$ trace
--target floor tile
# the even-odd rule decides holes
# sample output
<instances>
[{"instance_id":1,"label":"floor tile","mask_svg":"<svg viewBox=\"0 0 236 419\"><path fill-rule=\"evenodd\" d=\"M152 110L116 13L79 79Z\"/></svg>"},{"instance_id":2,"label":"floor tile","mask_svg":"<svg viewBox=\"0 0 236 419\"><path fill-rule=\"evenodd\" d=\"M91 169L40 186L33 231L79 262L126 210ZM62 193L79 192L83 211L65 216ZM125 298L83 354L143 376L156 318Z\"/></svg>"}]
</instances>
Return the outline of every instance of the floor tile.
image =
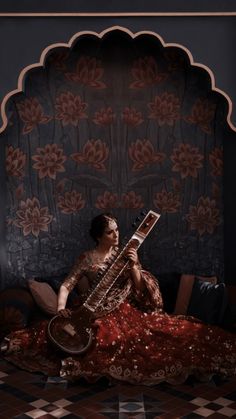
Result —
<instances>
[{"instance_id":1,"label":"floor tile","mask_svg":"<svg viewBox=\"0 0 236 419\"><path fill-rule=\"evenodd\" d=\"M217 412L220 413L226 416L227 417L236 417L236 410L229 407L230 406L226 406L224 407Z\"/></svg>"},{"instance_id":2,"label":"floor tile","mask_svg":"<svg viewBox=\"0 0 236 419\"><path fill-rule=\"evenodd\" d=\"M205 385L191 378L184 384L174 386L164 383L150 387L146 386L138 386L122 383L110 383L105 379L92 384L83 379L75 383L70 383L58 377L46 377L41 374L32 374L18 369L4 361L0 359L0 419L27 419L31 418L50 419L56 418L73 419L173 419L181 418L186 419L208 418L213 419L236 417L236 378L226 381L215 379Z\"/></svg>"}]
</instances>

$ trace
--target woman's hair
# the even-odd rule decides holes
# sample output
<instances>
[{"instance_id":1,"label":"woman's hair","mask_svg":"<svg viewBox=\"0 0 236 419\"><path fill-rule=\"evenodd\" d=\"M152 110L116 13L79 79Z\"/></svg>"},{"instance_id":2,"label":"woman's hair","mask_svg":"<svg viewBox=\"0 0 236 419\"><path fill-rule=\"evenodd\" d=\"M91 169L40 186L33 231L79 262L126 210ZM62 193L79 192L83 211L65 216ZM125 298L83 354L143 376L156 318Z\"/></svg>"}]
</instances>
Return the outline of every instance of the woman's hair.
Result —
<instances>
[{"instance_id":1,"label":"woman's hair","mask_svg":"<svg viewBox=\"0 0 236 419\"><path fill-rule=\"evenodd\" d=\"M90 235L96 243L97 245L98 243L98 238L102 237L103 234L106 228L108 227L110 219L111 220L115 220L113 221L117 222L116 218L111 214L109 213L103 213L97 216L92 219L90 228L89 233Z\"/></svg>"}]
</instances>

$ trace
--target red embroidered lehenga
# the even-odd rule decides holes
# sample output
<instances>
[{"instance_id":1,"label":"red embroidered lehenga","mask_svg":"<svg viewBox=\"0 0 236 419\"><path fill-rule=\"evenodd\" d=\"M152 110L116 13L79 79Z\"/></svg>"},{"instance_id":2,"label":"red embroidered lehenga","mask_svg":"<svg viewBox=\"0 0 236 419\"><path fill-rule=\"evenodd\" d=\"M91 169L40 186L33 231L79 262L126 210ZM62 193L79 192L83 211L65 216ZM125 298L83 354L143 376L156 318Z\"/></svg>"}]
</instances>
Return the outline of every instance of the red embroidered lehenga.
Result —
<instances>
[{"instance_id":1,"label":"red embroidered lehenga","mask_svg":"<svg viewBox=\"0 0 236 419\"><path fill-rule=\"evenodd\" d=\"M141 295L134 289L128 270L110 291L93 326L94 333L93 343L86 353L78 356L69 356L53 346L47 335L47 321L43 321L30 328L11 333L10 339L20 339L20 350L16 352L6 353L5 358L20 367L32 372L38 371L52 376L59 375L68 379L75 379L84 377L91 381L103 376L136 384L152 385L165 381L175 384L184 382L191 373L201 378L208 378L215 374L225 377L236 375L236 342L235 335L218 327L207 325L191 317L169 315L162 311L162 299L157 281L149 272L141 270L142 278L145 284L145 290ZM92 252L86 252L78 261L71 273L63 284L70 290L78 285L82 277L88 281L90 289L94 286L97 271L102 265L92 259Z\"/></svg>"}]
</instances>

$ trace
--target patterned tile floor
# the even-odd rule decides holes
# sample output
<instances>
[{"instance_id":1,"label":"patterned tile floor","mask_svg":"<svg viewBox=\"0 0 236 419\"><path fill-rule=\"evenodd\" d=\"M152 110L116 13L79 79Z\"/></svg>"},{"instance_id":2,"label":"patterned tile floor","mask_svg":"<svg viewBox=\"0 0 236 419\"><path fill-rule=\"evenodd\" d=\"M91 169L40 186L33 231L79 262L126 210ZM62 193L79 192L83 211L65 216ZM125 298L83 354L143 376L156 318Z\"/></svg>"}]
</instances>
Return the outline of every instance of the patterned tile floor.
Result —
<instances>
[{"instance_id":1,"label":"patterned tile floor","mask_svg":"<svg viewBox=\"0 0 236 419\"><path fill-rule=\"evenodd\" d=\"M206 385L190 378L184 385L173 386L163 383L152 387L123 384L110 384L104 379L100 380L94 384L89 384L85 380L81 380L76 383L69 383L57 377L46 377L40 374L31 374L16 368L7 362L0 360L0 419L23 419L36 418L47 419L52 418L81 419L85 418L94 419L104 419L108 418L121 419L153 419L157 418L164 419L182 418L186 419L209 418L236 418L236 378L228 381L222 381L216 378Z\"/></svg>"}]
</instances>

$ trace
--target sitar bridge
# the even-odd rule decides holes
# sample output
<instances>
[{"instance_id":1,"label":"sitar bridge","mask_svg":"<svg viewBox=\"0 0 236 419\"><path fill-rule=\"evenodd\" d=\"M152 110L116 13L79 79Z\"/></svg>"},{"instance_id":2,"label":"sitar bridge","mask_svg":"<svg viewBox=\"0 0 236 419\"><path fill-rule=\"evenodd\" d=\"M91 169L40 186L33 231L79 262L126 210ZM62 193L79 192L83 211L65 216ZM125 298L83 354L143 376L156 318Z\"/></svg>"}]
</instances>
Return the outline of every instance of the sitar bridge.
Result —
<instances>
[{"instance_id":1,"label":"sitar bridge","mask_svg":"<svg viewBox=\"0 0 236 419\"><path fill-rule=\"evenodd\" d=\"M74 326L70 323L66 323L68 324L65 324L62 328L66 333L73 337L74 335L75 337L76 333Z\"/></svg>"}]
</instances>

